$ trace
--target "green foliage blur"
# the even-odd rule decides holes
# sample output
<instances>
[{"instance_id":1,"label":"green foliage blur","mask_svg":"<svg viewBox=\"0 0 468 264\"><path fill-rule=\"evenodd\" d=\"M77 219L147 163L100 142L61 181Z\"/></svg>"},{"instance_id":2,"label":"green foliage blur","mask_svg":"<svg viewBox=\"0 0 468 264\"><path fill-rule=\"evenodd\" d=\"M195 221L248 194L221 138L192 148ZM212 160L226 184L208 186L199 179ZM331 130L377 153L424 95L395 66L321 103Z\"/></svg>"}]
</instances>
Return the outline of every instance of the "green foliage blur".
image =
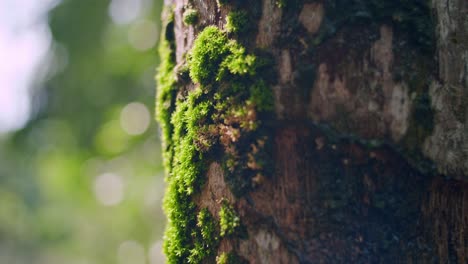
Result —
<instances>
[{"instance_id":1,"label":"green foliage blur","mask_svg":"<svg viewBox=\"0 0 468 264\"><path fill-rule=\"evenodd\" d=\"M164 184L157 128L153 119L154 97L154 73L158 61L154 36L159 37L162 0L144 0L146 7L139 18L128 24L114 23L109 14L110 0L62 0L49 14L49 23L53 40L49 60L44 63L42 77L37 80L39 88L33 93L35 114L25 128L0 140L0 264L67 264L162 263L161 242L165 221L161 208L161 202Z\"/></svg>"}]
</instances>

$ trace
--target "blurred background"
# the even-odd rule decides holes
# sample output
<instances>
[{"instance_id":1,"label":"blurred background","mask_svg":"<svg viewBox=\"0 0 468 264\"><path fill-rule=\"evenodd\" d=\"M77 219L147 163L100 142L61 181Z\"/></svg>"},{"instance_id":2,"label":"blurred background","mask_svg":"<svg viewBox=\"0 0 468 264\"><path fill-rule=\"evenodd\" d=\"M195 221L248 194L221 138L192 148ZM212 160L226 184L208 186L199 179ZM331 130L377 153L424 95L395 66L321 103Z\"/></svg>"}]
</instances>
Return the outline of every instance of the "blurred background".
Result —
<instances>
[{"instance_id":1,"label":"blurred background","mask_svg":"<svg viewBox=\"0 0 468 264\"><path fill-rule=\"evenodd\" d=\"M153 118L155 68L158 62L156 48L159 35L162 0L0 0L0 264L95 264L120 263L124 264L165 263L161 250L161 242L165 221L161 208L161 201L164 189L163 174L157 128Z\"/></svg>"}]
</instances>

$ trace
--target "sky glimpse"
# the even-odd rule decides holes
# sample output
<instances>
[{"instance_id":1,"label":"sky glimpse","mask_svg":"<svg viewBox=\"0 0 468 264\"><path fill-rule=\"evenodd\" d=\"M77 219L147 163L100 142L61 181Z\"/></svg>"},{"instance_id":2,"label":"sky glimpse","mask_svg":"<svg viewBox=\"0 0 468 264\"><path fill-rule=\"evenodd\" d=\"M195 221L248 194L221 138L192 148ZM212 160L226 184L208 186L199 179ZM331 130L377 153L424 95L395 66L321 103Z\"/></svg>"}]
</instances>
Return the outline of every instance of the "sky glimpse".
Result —
<instances>
[{"instance_id":1,"label":"sky glimpse","mask_svg":"<svg viewBox=\"0 0 468 264\"><path fill-rule=\"evenodd\" d=\"M46 16L47 12L58 1L50 0L1 0L0 5L0 115L0 133L10 132L19 129L24 126L28 119L31 107L29 95L34 84L37 67L43 62L51 43L51 38Z\"/></svg>"}]
</instances>

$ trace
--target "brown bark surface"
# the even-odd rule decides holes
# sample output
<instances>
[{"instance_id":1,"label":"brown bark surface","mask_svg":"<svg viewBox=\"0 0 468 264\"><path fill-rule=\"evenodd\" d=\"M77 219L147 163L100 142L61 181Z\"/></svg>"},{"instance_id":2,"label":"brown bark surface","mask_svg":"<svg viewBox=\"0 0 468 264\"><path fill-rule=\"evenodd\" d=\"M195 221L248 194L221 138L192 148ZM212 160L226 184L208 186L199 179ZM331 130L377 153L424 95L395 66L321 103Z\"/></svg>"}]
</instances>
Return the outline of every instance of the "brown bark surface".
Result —
<instances>
[{"instance_id":1,"label":"brown bark surface","mask_svg":"<svg viewBox=\"0 0 468 264\"><path fill-rule=\"evenodd\" d=\"M277 75L276 85L272 86L275 95L274 174L258 180L258 187L242 197L235 197L225 183L221 165L212 163L206 176L207 180L196 200L197 207L208 208L215 217L219 214L220 200L225 199L234 204L248 236L226 238L221 241L218 252L234 251L251 263L468 263L468 2L464 0L433 0L426 16L411 19L432 19L432 26L428 31L432 39L425 50L417 40L420 32L404 25L406 17L398 17L398 12L366 23L357 18L336 25L332 34L320 37L327 22L333 19L335 7L325 1L293 1L279 8L276 0L263 0L242 4L240 8L253 8L259 15L254 32L238 38L251 50L264 49L274 58ZM230 3L220 6L216 0L173 0L175 18L176 64L182 64L198 33L207 25L225 26L226 16L234 7ZM197 26L187 26L182 22L184 9L189 5L200 12ZM421 1L403 1L402 10L410 10Z\"/></svg>"}]
</instances>

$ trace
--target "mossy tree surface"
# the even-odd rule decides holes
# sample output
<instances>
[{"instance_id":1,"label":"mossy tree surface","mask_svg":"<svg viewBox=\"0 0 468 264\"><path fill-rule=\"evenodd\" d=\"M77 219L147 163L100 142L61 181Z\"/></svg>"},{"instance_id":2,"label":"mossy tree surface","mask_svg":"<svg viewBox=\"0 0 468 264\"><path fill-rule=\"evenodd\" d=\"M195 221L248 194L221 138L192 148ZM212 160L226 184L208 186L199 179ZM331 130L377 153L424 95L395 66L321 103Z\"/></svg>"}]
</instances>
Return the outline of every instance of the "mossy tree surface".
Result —
<instances>
[{"instance_id":1,"label":"mossy tree surface","mask_svg":"<svg viewBox=\"0 0 468 264\"><path fill-rule=\"evenodd\" d=\"M255 75L265 67L261 59L254 55L247 53L245 48L234 40L228 38L226 33L216 27L208 26L199 35L187 56L186 67L181 74L187 74L196 86L190 90L178 91L174 71L174 54L169 48L171 39L165 39L161 42L160 52L162 61L157 78L159 89L157 99L157 116L160 122L164 141L168 188L165 200L165 208L169 221L166 233L165 252L170 263L199 263L206 258L213 258L218 242L218 235L222 237L232 235L240 223L232 207L225 200L217 222L213 222L211 213L205 208L198 208L193 201L195 195L200 191L209 162L221 162L228 172L249 175L261 175L264 171L260 159L265 157L264 145L268 140L264 124L257 117L267 115L273 108L273 96L262 77ZM252 186L250 178L238 179L232 177L236 184L235 188L239 193L248 189ZM244 165L244 156L248 157L250 164ZM184 93L186 98L174 99ZM167 30L169 30L173 22L169 20Z\"/></svg>"},{"instance_id":2,"label":"mossy tree surface","mask_svg":"<svg viewBox=\"0 0 468 264\"><path fill-rule=\"evenodd\" d=\"M468 35L463 16L468 8L463 0L435 1L315 1L301 0L287 1L263 0L258 2L217 0L195 1L173 0L160 46L161 62L158 73L157 117L161 125L168 187L164 202L168 220L164 249L170 263L419 263L466 263L468 259L468 218L468 170L467 107L468 67L466 60Z\"/></svg>"}]
</instances>

